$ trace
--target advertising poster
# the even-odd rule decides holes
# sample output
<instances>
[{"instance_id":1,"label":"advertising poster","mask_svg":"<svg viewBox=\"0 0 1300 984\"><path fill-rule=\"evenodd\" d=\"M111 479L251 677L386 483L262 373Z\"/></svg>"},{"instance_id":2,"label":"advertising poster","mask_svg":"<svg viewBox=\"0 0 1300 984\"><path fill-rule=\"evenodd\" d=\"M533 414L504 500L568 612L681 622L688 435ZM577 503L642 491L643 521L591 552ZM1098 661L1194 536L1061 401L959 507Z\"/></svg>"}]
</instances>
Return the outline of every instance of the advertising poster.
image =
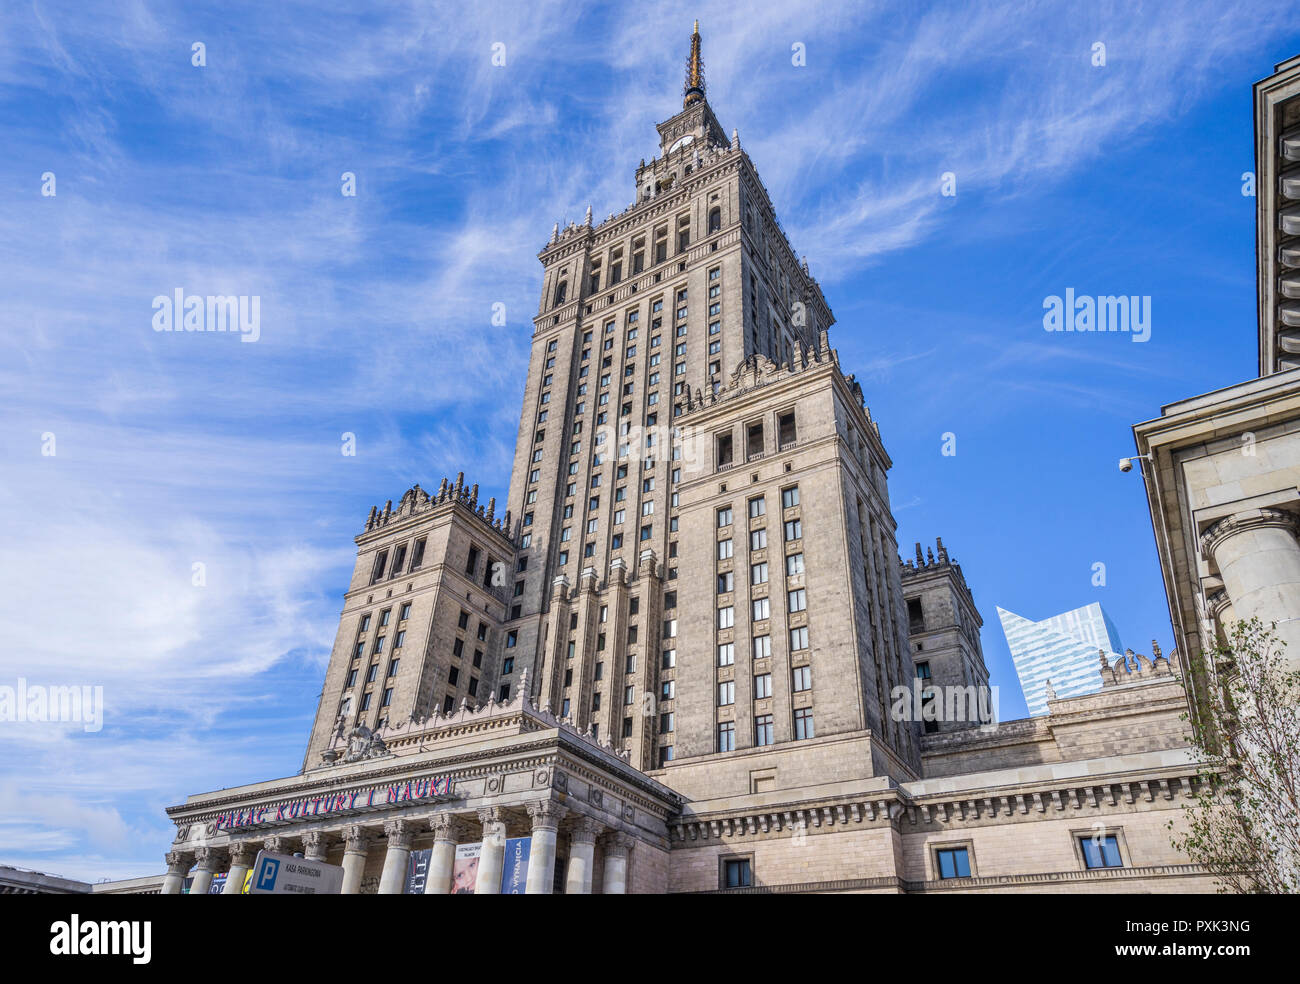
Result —
<instances>
[{"instance_id":1,"label":"advertising poster","mask_svg":"<svg viewBox=\"0 0 1300 984\"><path fill-rule=\"evenodd\" d=\"M481 852L481 842L469 844L462 844L457 846L453 870L453 882L451 894L474 894L477 875Z\"/></svg>"},{"instance_id":2,"label":"advertising poster","mask_svg":"<svg viewBox=\"0 0 1300 984\"><path fill-rule=\"evenodd\" d=\"M501 894L525 894L528 864L530 855L531 837L507 839L500 890Z\"/></svg>"},{"instance_id":3,"label":"advertising poster","mask_svg":"<svg viewBox=\"0 0 1300 984\"><path fill-rule=\"evenodd\" d=\"M405 894L424 894L432 851L428 849L422 850L413 850L410 854L408 862Z\"/></svg>"}]
</instances>

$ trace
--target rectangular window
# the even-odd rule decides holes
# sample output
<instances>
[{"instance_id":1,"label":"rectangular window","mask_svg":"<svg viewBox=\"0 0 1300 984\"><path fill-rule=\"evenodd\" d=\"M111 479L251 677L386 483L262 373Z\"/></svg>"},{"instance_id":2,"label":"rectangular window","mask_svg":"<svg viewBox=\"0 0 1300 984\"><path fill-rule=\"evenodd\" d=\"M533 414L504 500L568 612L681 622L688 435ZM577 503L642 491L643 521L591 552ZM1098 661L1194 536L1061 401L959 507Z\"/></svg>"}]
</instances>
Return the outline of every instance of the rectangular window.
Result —
<instances>
[{"instance_id":1,"label":"rectangular window","mask_svg":"<svg viewBox=\"0 0 1300 984\"><path fill-rule=\"evenodd\" d=\"M787 576L792 576L799 575L804 573L804 555L801 553L797 553L786 556L786 572Z\"/></svg>"},{"instance_id":2,"label":"rectangular window","mask_svg":"<svg viewBox=\"0 0 1300 984\"><path fill-rule=\"evenodd\" d=\"M758 636L753 638L753 658L757 660L771 657L771 639L769 635Z\"/></svg>"},{"instance_id":3,"label":"rectangular window","mask_svg":"<svg viewBox=\"0 0 1300 984\"><path fill-rule=\"evenodd\" d=\"M718 735L717 746L717 752L727 752L735 750L735 727L734 722L725 722L718 725L717 732Z\"/></svg>"},{"instance_id":4,"label":"rectangular window","mask_svg":"<svg viewBox=\"0 0 1300 984\"><path fill-rule=\"evenodd\" d=\"M717 509L717 524L718 528L724 528L731 525L733 521L732 514L732 509L728 507Z\"/></svg>"},{"instance_id":5,"label":"rectangular window","mask_svg":"<svg viewBox=\"0 0 1300 984\"><path fill-rule=\"evenodd\" d=\"M729 539L718 541L718 560L730 559L733 555L733 541Z\"/></svg>"},{"instance_id":6,"label":"rectangular window","mask_svg":"<svg viewBox=\"0 0 1300 984\"><path fill-rule=\"evenodd\" d=\"M717 435L716 440L716 468L721 468L732 465L733 459L732 436L730 432Z\"/></svg>"},{"instance_id":7,"label":"rectangular window","mask_svg":"<svg viewBox=\"0 0 1300 984\"><path fill-rule=\"evenodd\" d=\"M746 426L746 455L748 460L761 456L764 450L763 433L763 426L760 421Z\"/></svg>"},{"instance_id":8,"label":"rectangular window","mask_svg":"<svg viewBox=\"0 0 1300 984\"><path fill-rule=\"evenodd\" d=\"M734 590L734 572L728 571L717 575L717 593L720 594L728 593Z\"/></svg>"},{"instance_id":9,"label":"rectangular window","mask_svg":"<svg viewBox=\"0 0 1300 984\"><path fill-rule=\"evenodd\" d=\"M659 719L659 734L665 734L673 732L674 728L674 716L672 712L665 712L660 714Z\"/></svg>"},{"instance_id":10,"label":"rectangular window","mask_svg":"<svg viewBox=\"0 0 1300 984\"><path fill-rule=\"evenodd\" d=\"M750 550L761 550L767 548L767 532L766 528L761 528L750 531Z\"/></svg>"},{"instance_id":11,"label":"rectangular window","mask_svg":"<svg viewBox=\"0 0 1300 984\"><path fill-rule=\"evenodd\" d=\"M778 415L778 446L783 449L794 444L797 439L795 416L794 411Z\"/></svg>"},{"instance_id":12,"label":"rectangular window","mask_svg":"<svg viewBox=\"0 0 1300 984\"><path fill-rule=\"evenodd\" d=\"M1123 867L1117 837L1112 835L1108 835L1098 838L1091 836L1078 838L1087 869Z\"/></svg>"},{"instance_id":13,"label":"rectangular window","mask_svg":"<svg viewBox=\"0 0 1300 984\"><path fill-rule=\"evenodd\" d=\"M734 627L734 607L728 606L718 609L717 622L717 626L720 630Z\"/></svg>"},{"instance_id":14,"label":"rectangular window","mask_svg":"<svg viewBox=\"0 0 1300 984\"><path fill-rule=\"evenodd\" d=\"M662 669L670 669L675 667L676 663L676 649L668 649L663 651L661 665Z\"/></svg>"},{"instance_id":15,"label":"rectangular window","mask_svg":"<svg viewBox=\"0 0 1300 984\"><path fill-rule=\"evenodd\" d=\"M752 876L751 863L749 859L726 859L723 864L723 888L735 888L750 887L752 883Z\"/></svg>"},{"instance_id":16,"label":"rectangular window","mask_svg":"<svg viewBox=\"0 0 1300 984\"><path fill-rule=\"evenodd\" d=\"M788 592L788 611L791 613L801 612L806 610L806 593L805 589L797 589Z\"/></svg>"},{"instance_id":17,"label":"rectangular window","mask_svg":"<svg viewBox=\"0 0 1300 984\"><path fill-rule=\"evenodd\" d=\"M768 566L766 562L751 565L751 585L760 585L768 582Z\"/></svg>"},{"instance_id":18,"label":"rectangular window","mask_svg":"<svg viewBox=\"0 0 1300 984\"><path fill-rule=\"evenodd\" d=\"M801 666L793 669L792 674L792 684L794 692L804 692L811 689L811 670L810 666Z\"/></svg>"},{"instance_id":19,"label":"rectangular window","mask_svg":"<svg viewBox=\"0 0 1300 984\"><path fill-rule=\"evenodd\" d=\"M768 746L774 744L774 736L773 715L768 714L755 717L755 746Z\"/></svg>"},{"instance_id":20,"label":"rectangular window","mask_svg":"<svg viewBox=\"0 0 1300 984\"><path fill-rule=\"evenodd\" d=\"M717 645L718 666L728 666L734 664L734 643L725 643Z\"/></svg>"},{"instance_id":21,"label":"rectangular window","mask_svg":"<svg viewBox=\"0 0 1300 984\"><path fill-rule=\"evenodd\" d=\"M959 878L970 877L970 870L967 848L956 848L954 849L941 849L936 852L936 859L940 880Z\"/></svg>"},{"instance_id":22,"label":"rectangular window","mask_svg":"<svg viewBox=\"0 0 1300 984\"><path fill-rule=\"evenodd\" d=\"M718 706L726 706L734 704L734 681L724 681L718 683Z\"/></svg>"},{"instance_id":23,"label":"rectangular window","mask_svg":"<svg viewBox=\"0 0 1300 984\"><path fill-rule=\"evenodd\" d=\"M635 686L627 686L625 689L625 697L624 702L625 706L630 706L634 704L635 700Z\"/></svg>"},{"instance_id":24,"label":"rectangular window","mask_svg":"<svg viewBox=\"0 0 1300 984\"><path fill-rule=\"evenodd\" d=\"M802 538L801 519L787 520L784 525L784 538L786 542L798 541Z\"/></svg>"},{"instance_id":25,"label":"rectangular window","mask_svg":"<svg viewBox=\"0 0 1300 984\"><path fill-rule=\"evenodd\" d=\"M789 633L790 639L790 650L793 651L803 650L808 648L808 631L807 627L792 628Z\"/></svg>"},{"instance_id":26,"label":"rectangular window","mask_svg":"<svg viewBox=\"0 0 1300 984\"><path fill-rule=\"evenodd\" d=\"M770 617L770 602L768 598L759 598L752 601L752 620L756 622L766 620Z\"/></svg>"},{"instance_id":27,"label":"rectangular window","mask_svg":"<svg viewBox=\"0 0 1300 984\"><path fill-rule=\"evenodd\" d=\"M750 518L756 518L765 515L765 498L761 496L750 499L748 504L749 514Z\"/></svg>"},{"instance_id":28,"label":"rectangular window","mask_svg":"<svg viewBox=\"0 0 1300 984\"><path fill-rule=\"evenodd\" d=\"M794 716L795 740L814 738L813 713L811 708L796 709Z\"/></svg>"},{"instance_id":29,"label":"rectangular window","mask_svg":"<svg viewBox=\"0 0 1300 984\"><path fill-rule=\"evenodd\" d=\"M771 698L772 694L772 681L771 674L760 674L755 676L754 681L754 695L755 699Z\"/></svg>"},{"instance_id":30,"label":"rectangular window","mask_svg":"<svg viewBox=\"0 0 1300 984\"><path fill-rule=\"evenodd\" d=\"M799 490L798 486L793 486L782 491L782 503L783 509L792 508L800 504Z\"/></svg>"},{"instance_id":31,"label":"rectangular window","mask_svg":"<svg viewBox=\"0 0 1300 984\"><path fill-rule=\"evenodd\" d=\"M675 680L662 681L661 688L661 699L666 700L670 700L675 698Z\"/></svg>"}]
</instances>

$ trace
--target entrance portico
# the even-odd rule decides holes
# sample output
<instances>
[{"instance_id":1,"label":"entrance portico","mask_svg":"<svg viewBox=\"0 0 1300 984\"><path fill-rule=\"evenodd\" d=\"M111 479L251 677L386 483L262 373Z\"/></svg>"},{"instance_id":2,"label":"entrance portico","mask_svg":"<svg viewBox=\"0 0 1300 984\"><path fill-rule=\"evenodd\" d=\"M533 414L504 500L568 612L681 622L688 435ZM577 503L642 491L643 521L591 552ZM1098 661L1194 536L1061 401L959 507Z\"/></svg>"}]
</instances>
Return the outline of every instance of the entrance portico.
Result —
<instances>
[{"instance_id":1,"label":"entrance portico","mask_svg":"<svg viewBox=\"0 0 1300 984\"><path fill-rule=\"evenodd\" d=\"M385 753L348 762L328 762L297 777L195 796L168 811L178 826L163 894L179 894L190 869L196 866L190 894L206 894L216 873L228 872L223 894L238 894L258 850L292 853L344 867L343 894L404 894L414 852L429 851L423 894L467 893L467 885L454 886L458 846L478 845L473 894L500 893L509 840L529 838L524 890L527 894L570 893L624 894L634 882L638 891L665 891L669 820L682 809L678 795L634 769L619 754L522 698L435 720L430 728L387 741Z\"/></svg>"}]
</instances>

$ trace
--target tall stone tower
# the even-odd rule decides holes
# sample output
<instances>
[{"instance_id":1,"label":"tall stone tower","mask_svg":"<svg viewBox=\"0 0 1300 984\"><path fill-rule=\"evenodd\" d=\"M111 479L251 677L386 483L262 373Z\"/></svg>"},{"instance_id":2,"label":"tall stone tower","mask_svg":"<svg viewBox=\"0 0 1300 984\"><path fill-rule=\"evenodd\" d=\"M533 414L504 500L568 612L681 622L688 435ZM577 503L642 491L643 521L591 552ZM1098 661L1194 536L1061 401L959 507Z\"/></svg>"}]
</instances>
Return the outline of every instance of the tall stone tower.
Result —
<instances>
[{"instance_id":1,"label":"tall stone tower","mask_svg":"<svg viewBox=\"0 0 1300 984\"><path fill-rule=\"evenodd\" d=\"M508 696L525 672L539 704L627 754L638 769L675 768L720 755L745 756L764 782L796 783L804 754L781 755L783 774L759 761L769 750L807 749L810 770L819 744L853 734L858 774L910 777L919 772L918 725L890 719L891 691L912 681L903 593L885 475L891 463L856 381L842 373L827 334L833 317L805 261L797 259L735 129L728 135L707 100L698 24L691 41L681 110L658 126L657 151L634 170L635 200L619 215L556 228L541 253L542 285L504 523L458 480L431 496L416 488L368 520L308 753L330 755L358 727L390 731L458 706Z\"/></svg>"},{"instance_id":2,"label":"tall stone tower","mask_svg":"<svg viewBox=\"0 0 1300 984\"><path fill-rule=\"evenodd\" d=\"M941 538L936 538L936 548L928 548L923 557L921 543L915 543L915 562L907 561L902 568L903 592L907 608L909 642L916 680L924 693L947 694L958 688L976 698L988 689L988 671L984 661L979 632L983 624L960 566L950 558ZM956 720L936 711L935 715L922 721L923 733L943 732L976 726L982 722L967 714Z\"/></svg>"},{"instance_id":3,"label":"tall stone tower","mask_svg":"<svg viewBox=\"0 0 1300 984\"><path fill-rule=\"evenodd\" d=\"M894 534L885 481L889 461L856 382L841 373L826 334L833 317L806 263L796 258L735 129L728 135L707 101L698 27L692 35L682 110L658 126L658 152L635 169L635 201L619 215L556 229L539 255L544 272L509 499L520 539L509 621L520 663L534 667L540 698L584 729L611 736L644 769L686 759L846 731L871 729L906 769L918 763L914 735L887 719L889 687L911 679Z\"/></svg>"}]
</instances>

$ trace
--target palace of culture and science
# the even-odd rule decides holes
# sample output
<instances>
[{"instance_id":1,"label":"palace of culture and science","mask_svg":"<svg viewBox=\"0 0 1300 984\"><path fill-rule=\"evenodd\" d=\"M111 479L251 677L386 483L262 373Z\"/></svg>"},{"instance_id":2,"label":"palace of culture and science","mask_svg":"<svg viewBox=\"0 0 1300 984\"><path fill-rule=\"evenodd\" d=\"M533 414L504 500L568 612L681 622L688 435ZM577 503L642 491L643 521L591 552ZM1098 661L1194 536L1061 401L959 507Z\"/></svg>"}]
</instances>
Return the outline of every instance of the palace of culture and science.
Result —
<instances>
[{"instance_id":1,"label":"palace of culture and science","mask_svg":"<svg viewBox=\"0 0 1300 984\"><path fill-rule=\"evenodd\" d=\"M831 345L833 314L806 261L792 253L755 165L707 101L697 25L680 111L659 125L657 151L634 168L635 202L618 216L555 228L540 254L542 281L507 503L483 499L463 476L408 490L365 518L315 721L299 774L196 795L167 811L177 827L163 892L238 893L261 848L342 866L344 893L1013 892L1207 892L1214 879L1171 847L1169 830L1200 779L1186 737L1182 660L1175 654L1099 663L1100 691L1047 701L1047 715L993 723L974 697L988 692L976 602L942 541L901 563L889 497L887 441ZM1300 88L1300 58L1282 65L1256 111L1267 116ZM1285 530L1295 554L1296 475L1285 500L1260 501L1269 531ZM1221 608L1226 576L1206 586L1171 582L1171 597L1210 595ZM1153 508L1178 511L1174 496L1155 489L1161 470L1144 466ZM1269 418L1294 443L1300 382L1291 382L1290 429L1270 403ZM1287 204L1263 195L1260 212Z\"/></svg>"}]
</instances>

